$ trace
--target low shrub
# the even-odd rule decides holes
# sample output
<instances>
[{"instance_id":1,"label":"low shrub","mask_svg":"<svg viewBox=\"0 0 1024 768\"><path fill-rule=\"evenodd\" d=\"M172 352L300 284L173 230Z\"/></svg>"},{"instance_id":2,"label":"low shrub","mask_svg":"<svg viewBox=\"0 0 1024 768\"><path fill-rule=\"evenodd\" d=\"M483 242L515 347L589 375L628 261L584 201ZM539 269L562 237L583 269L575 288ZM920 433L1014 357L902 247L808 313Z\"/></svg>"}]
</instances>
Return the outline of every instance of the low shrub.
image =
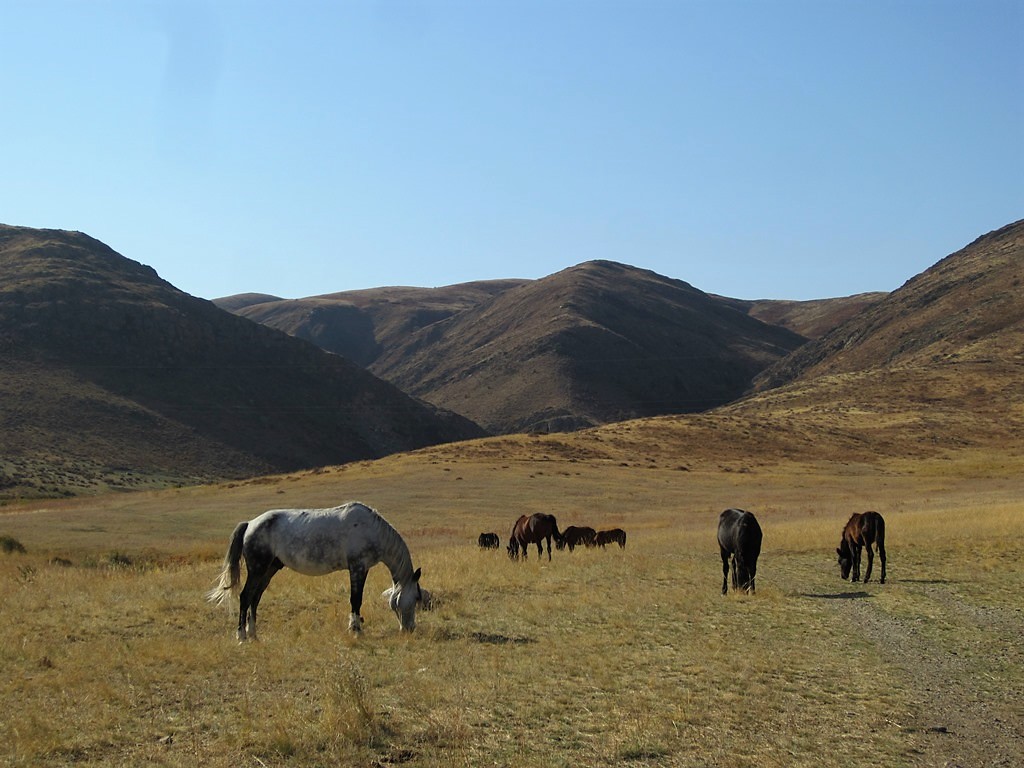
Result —
<instances>
[{"instance_id":1,"label":"low shrub","mask_svg":"<svg viewBox=\"0 0 1024 768\"><path fill-rule=\"evenodd\" d=\"M0 550L8 554L15 553L26 553L26 548L16 539L8 535L0 535Z\"/></svg>"}]
</instances>

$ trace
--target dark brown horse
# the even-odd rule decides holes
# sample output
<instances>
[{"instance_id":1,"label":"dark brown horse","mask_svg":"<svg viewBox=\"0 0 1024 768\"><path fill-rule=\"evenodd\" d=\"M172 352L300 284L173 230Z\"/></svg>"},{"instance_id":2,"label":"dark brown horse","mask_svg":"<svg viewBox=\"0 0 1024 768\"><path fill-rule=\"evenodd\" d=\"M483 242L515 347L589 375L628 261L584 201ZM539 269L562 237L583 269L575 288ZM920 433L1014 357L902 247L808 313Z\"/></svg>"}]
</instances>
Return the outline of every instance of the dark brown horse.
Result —
<instances>
[{"instance_id":1,"label":"dark brown horse","mask_svg":"<svg viewBox=\"0 0 1024 768\"><path fill-rule=\"evenodd\" d=\"M762 543L762 531L753 513L737 509L727 509L721 513L718 528L718 538L723 568L722 595L727 594L730 566L732 573L732 586L734 591L741 589L754 594L757 563Z\"/></svg>"},{"instance_id":2,"label":"dark brown horse","mask_svg":"<svg viewBox=\"0 0 1024 768\"><path fill-rule=\"evenodd\" d=\"M595 546L597 533L594 528L586 526L568 526L562 533L562 540L556 542L556 547L560 550L567 546L570 551L574 551L575 547L579 545L590 547Z\"/></svg>"},{"instance_id":3,"label":"dark brown horse","mask_svg":"<svg viewBox=\"0 0 1024 768\"><path fill-rule=\"evenodd\" d=\"M599 531L596 536L596 544L603 549L607 544L614 543L618 543L621 549L626 546L626 532L620 528L611 529Z\"/></svg>"},{"instance_id":4,"label":"dark brown horse","mask_svg":"<svg viewBox=\"0 0 1024 768\"><path fill-rule=\"evenodd\" d=\"M870 511L853 514L844 528L840 545L836 550L842 578L849 579L852 569L852 581L857 582L860 578L861 553L863 548L867 549L868 561L863 583L869 582L872 571L874 555L872 546L876 544L881 562L881 572L880 583L884 585L886 577L885 524L883 518L878 512Z\"/></svg>"},{"instance_id":5,"label":"dark brown horse","mask_svg":"<svg viewBox=\"0 0 1024 768\"><path fill-rule=\"evenodd\" d=\"M521 550L523 560L527 559L528 547L532 542L537 544L539 558L543 553L543 541L547 542L548 559L551 560L551 539L555 538L556 544L562 540L562 534L558 529L556 519L554 515L543 513L537 513L530 515L522 515L513 526L508 547L508 551L510 559L518 559Z\"/></svg>"}]
</instances>

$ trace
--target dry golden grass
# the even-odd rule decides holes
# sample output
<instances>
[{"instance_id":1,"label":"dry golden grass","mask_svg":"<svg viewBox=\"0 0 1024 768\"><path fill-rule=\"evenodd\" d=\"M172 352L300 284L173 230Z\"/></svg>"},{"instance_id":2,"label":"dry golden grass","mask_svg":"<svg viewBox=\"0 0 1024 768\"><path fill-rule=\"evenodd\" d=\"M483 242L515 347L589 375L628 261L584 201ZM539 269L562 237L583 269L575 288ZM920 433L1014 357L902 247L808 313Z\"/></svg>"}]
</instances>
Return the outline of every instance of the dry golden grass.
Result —
<instances>
[{"instance_id":1,"label":"dry golden grass","mask_svg":"<svg viewBox=\"0 0 1024 768\"><path fill-rule=\"evenodd\" d=\"M461 462L423 455L239 484L13 506L0 515L0 532L24 543L29 553L0 555L0 762L11 765L314 766L580 765L767 766L930 765L987 754L979 721L995 707L1006 724L1024 722L1015 694L1022 688L1021 541L1006 534L1024 524L1020 472L980 477L921 464L901 474L860 467L782 467L746 473L663 470L563 460ZM354 497L375 505L402 532L438 603L412 636L402 635L378 594L389 584L382 565L371 571L363 607L367 630L357 639L346 633L348 575L312 579L285 572L276 577L261 606L261 643L236 645L233 613L203 603L233 524L271 507L332 505ZM560 525L622 526L630 533L627 549L585 550L517 563L474 546L479 531L505 531L522 511L558 514ZM725 506L743 506L756 512L766 533L756 596L723 596L714 522ZM845 517L873 507L888 519L889 584L855 585L839 580L832 555ZM1006 738L995 747L1021 759L1024 749ZM956 703L979 716L975 723L943 705Z\"/></svg>"}]
</instances>

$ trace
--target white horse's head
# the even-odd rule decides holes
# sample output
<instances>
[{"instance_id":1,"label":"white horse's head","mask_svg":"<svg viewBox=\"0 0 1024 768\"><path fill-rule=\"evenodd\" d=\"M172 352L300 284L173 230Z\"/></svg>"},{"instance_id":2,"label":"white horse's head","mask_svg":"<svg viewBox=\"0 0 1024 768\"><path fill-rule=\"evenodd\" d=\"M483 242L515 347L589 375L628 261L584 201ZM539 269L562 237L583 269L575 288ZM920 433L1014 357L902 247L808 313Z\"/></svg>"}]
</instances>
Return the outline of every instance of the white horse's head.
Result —
<instances>
[{"instance_id":1,"label":"white horse's head","mask_svg":"<svg viewBox=\"0 0 1024 768\"><path fill-rule=\"evenodd\" d=\"M430 610L431 594L420 587L419 582L422 569L416 569L411 579L404 583L396 583L383 594L388 598L390 607L395 613L398 618L402 630L412 632L415 628L415 616L417 605L422 605L424 610Z\"/></svg>"}]
</instances>

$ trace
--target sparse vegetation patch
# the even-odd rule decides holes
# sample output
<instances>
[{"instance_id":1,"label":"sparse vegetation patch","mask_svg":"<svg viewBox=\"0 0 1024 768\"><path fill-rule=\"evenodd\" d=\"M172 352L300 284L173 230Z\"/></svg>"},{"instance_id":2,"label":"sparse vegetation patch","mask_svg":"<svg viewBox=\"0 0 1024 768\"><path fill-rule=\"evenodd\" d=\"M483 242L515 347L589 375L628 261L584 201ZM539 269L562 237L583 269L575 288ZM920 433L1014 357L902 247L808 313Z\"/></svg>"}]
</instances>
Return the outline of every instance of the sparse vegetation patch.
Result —
<instances>
[{"instance_id":1,"label":"sparse vegetation patch","mask_svg":"<svg viewBox=\"0 0 1024 768\"><path fill-rule=\"evenodd\" d=\"M8 535L0 535L0 550L7 554L16 553L25 553L26 551L25 547L16 539Z\"/></svg>"}]
</instances>

